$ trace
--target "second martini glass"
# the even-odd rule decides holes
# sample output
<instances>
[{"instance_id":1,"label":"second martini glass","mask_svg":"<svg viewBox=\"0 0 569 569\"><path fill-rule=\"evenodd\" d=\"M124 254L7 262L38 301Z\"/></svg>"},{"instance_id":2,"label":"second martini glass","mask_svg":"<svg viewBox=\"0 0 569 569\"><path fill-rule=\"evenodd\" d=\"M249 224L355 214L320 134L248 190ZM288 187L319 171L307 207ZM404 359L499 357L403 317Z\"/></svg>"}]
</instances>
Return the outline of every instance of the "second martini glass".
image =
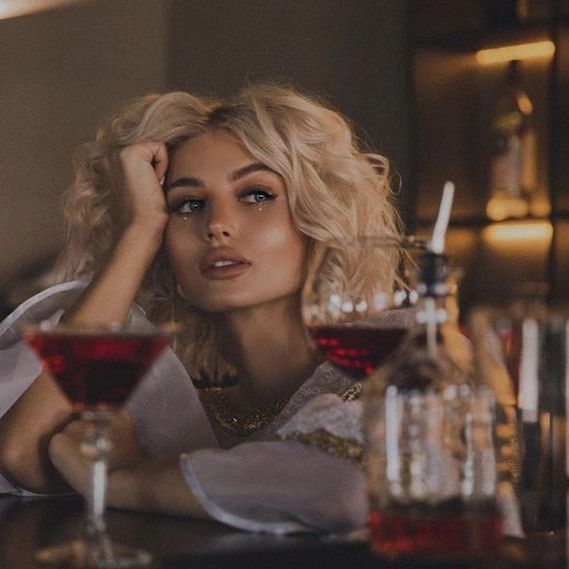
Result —
<instances>
[{"instance_id":1,"label":"second martini glass","mask_svg":"<svg viewBox=\"0 0 569 569\"><path fill-rule=\"evenodd\" d=\"M325 359L338 366L357 382L370 374L390 356L405 336L414 318L414 312L397 310L413 304L415 292L405 282L406 272L413 263L409 250L423 249L423 243L411 237L397 239L386 237L362 236L328 241L320 244L320 255L313 263L309 272L303 296L303 318L310 334ZM393 275L386 274L383 267L399 263L401 275L393 285Z\"/></svg>"}]
</instances>

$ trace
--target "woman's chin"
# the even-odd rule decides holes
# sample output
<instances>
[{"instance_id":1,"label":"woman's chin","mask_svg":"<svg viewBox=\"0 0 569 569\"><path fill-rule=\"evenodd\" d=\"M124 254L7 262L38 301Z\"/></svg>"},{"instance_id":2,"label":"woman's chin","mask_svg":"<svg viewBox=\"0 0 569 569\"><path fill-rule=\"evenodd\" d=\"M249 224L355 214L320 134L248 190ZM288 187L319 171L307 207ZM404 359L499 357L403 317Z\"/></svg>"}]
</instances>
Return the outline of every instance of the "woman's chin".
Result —
<instances>
[{"instance_id":1,"label":"woman's chin","mask_svg":"<svg viewBox=\"0 0 569 569\"><path fill-rule=\"evenodd\" d=\"M199 302L193 302L192 306L205 313L216 314L243 310L255 307L258 303L250 299L234 298L229 298L225 296L221 297L207 298L201 297Z\"/></svg>"}]
</instances>

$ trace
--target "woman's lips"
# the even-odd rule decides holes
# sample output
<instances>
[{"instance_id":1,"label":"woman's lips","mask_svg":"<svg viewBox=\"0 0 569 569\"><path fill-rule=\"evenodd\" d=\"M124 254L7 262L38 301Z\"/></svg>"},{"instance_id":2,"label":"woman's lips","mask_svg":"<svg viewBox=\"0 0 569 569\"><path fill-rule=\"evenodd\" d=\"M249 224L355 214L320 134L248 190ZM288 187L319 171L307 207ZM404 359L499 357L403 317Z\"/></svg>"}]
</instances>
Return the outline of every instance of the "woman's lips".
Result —
<instances>
[{"instance_id":1,"label":"woman's lips","mask_svg":"<svg viewBox=\"0 0 569 569\"><path fill-rule=\"evenodd\" d=\"M205 278L213 280L219 280L232 279L237 277L244 273L250 266L250 264L240 263L231 263L231 264L220 266L212 266L202 271L202 274Z\"/></svg>"},{"instance_id":2,"label":"woman's lips","mask_svg":"<svg viewBox=\"0 0 569 569\"><path fill-rule=\"evenodd\" d=\"M224 248L210 251L204 255L200 262L200 270L203 277L212 280L223 280L236 278L248 270L252 263L244 258L237 252L228 248Z\"/></svg>"}]
</instances>

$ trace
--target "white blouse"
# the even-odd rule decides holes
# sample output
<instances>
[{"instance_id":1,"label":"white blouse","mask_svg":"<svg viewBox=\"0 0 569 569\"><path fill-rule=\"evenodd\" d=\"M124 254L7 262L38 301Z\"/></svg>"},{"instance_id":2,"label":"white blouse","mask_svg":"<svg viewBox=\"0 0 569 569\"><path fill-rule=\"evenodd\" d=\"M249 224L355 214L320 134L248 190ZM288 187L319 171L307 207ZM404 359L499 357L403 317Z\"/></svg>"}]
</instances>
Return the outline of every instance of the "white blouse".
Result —
<instances>
[{"instance_id":1,"label":"white blouse","mask_svg":"<svg viewBox=\"0 0 569 569\"><path fill-rule=\"evenodd\" d=\"M286 404L272 423L254 434L227 444L227 440L219 442L214 428L184 367L172 350L168 350L157 361L128 402L127 407L131 414L143 449L152 456L180 456L180 467L191 490L204 509L216 520L244 530L278 533L306 531L319 532L343 532L363 528L366 522L367 508L365 476L359 464L363 440L360 427L361 405L359 401L348 401L341 395L349 392L353 382L334 366L325 363L318 367ZM72 281L49 288L22 304L0 324L0 417L4 415L41 372L41 364L22 339L22 328L27 324L48 320L56 322L85 286L86 282ZM13 484L0 474L0 492L27 493ZM135 307L130 315L133 321L151 326L140 309Z\"/></svg>"}]
</instances>

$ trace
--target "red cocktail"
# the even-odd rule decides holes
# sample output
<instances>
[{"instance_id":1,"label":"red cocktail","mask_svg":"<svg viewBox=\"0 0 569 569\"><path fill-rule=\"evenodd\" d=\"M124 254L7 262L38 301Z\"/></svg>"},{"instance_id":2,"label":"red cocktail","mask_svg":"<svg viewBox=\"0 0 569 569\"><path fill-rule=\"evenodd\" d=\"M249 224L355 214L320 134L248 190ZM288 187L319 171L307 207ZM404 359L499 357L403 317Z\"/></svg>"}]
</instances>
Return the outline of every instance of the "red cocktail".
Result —
<instances>
[{"instance_id":1,"label":"red cocktail","mask_svg":"<svg viewBox=\"0 0 569 569\"><path fill-rule=\"evenodd\" d=\"M316 345L327 360L342 368L345 372L356 380L360 380L371 373L389 358L406 334L408 330L401 328L378 328L354 324L333 325L311 326L309 330Z\"/></svg>"},{"instance_id":2,"label":"red cocktail","mask_svg":"<svg viewBox=\"0 0 569 569\"><path fill-rule=\"evenodd\" d=\"M166 336L153 333L137 334L126 332L103 332L83 331L79 333L65 330L53 330L47 332L37 328L26 333L26 339L28 343L40 357L45 368L54 378L67 397L78 411L93 410L105 408L115 409L122 406L152 363L167 345L168 341Z\"/></svg>"},{"instance_id":3,"label":"red cocktail","mask_svg":"<svg viewBox=\"0 0 569 569\"><path fill-rule=\"evenodd\" d=\"M406 266L413 262L409 250L421 248L424 244L413 238L399 238L380 236L356 236L319 243L310 264L303 292L302 306L304 322L315 344L325 359L339 367L356 381L364 379L378 367L385 363L407 334L407 326L414 317L398 309L412 305L413 293L405 283L408 270Z\"/></svg>"}]
</instances>

